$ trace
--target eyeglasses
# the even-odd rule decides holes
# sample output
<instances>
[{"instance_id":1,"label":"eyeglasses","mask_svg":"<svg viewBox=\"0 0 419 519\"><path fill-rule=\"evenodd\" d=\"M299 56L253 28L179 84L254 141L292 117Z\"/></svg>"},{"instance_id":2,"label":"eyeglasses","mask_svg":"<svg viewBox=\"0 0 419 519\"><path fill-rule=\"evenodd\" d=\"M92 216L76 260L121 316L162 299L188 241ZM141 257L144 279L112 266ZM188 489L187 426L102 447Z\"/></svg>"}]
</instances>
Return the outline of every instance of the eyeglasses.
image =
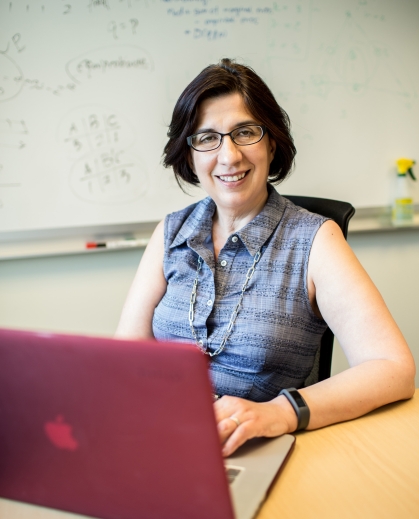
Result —
<instances>
[{"instance_id":1,"label":"eyeglasses","mask_svg":"<svg viewBox=\"0 0 419 519\"><path fill-rule=\"evenodd\" d=\"M187 137L187 144L195 150L201 152L211 151L220 147L225 136L229 136L235 145L244 146L255 144L259 142L263 137L267 130L265 126L255 125L247 125L235 129L228 133L210 132L200 132L191 136Z\"/></svg>"}]
</instances>

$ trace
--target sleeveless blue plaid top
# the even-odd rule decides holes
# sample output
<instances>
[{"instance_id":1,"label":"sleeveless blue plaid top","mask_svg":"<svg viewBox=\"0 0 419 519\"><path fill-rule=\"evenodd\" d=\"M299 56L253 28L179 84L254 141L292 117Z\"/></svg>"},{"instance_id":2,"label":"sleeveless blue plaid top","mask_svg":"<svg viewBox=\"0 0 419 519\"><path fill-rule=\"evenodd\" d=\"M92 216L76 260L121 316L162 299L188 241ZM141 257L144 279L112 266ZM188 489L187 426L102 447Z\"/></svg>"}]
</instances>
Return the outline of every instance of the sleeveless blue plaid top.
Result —
<instances>
[{"instance_id":1,"label":"sleeveless blue plaid top","mask_svg":"<svg viewBox=\"0 0 419 519\"><path fill-rule=\"evenodd\" d=\"M314 314L308 298L307 279L308 260L314 237L326 218L296 206L269 186L269 196L265 207L254 219L228 239L215 263L211 234L215 203L209 197L180 211L168 215L165 220L165 233L164 273L167 283L167 291L155 310L153 318L153 332L156 339L194 342L188 320L189 305L193 283L196 276L198 255L203 259L199 280L195 308L194 327L198 337L209 351L217 350L226 331L233 310L239 299L243 283L257 251L261 248L262 256L247 287L239 313L230 336L223 351L210 359L210 373L215 394L228 394L256 401L267 401L277 396L281 389L291 387L301 388L311 371L321 338L328 325Z\"/></svg>"}]
</instances>

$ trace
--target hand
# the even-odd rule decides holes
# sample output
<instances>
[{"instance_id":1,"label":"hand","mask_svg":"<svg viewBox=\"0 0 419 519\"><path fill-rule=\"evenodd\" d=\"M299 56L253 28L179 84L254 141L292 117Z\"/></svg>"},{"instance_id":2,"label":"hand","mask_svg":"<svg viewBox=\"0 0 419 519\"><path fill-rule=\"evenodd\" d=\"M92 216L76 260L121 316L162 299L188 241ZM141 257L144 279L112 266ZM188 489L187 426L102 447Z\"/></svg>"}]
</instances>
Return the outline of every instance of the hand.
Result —
<instances>
[{"instance_id":1,"label":"hand","mask_svg":"<svg viewBox=\"0 0 419 519\"><path fill-rule=\"evenodd\" d=\"M297 419L294 411L286 398L282 395L269 402L257 403L236 397L228 396L224 396L214 403L215 414L221 443L223 444L222 454L227 457L246 441L254 437L275 437L295 430L297 426Z\"/></svg>"}]
</instances>

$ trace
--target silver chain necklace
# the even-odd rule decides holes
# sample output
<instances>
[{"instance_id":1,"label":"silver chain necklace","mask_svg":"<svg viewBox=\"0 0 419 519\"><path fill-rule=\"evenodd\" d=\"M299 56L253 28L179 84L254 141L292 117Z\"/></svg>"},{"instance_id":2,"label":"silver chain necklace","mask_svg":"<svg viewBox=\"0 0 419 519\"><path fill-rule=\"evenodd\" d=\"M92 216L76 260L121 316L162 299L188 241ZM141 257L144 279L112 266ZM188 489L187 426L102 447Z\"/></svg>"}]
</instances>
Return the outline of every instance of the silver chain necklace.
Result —
<instances>
[{"instance_id":1,"label":"silver chain necklace","mask_svg":"<svg viewBox=\"0 0 419 519\"><path fill-rule=\"evenodd\" d=\"M194 303L195 305L197 291L199 274L202 266L202 258L198 255L198 263L196 275L191 293L189 309L189 324L196 344L201 351L211 357L218 355L222 352L228 339L230 336L241 306L244 294L246 290L247 286L255 271L256 266L261 256L261 250L259 249L255 255L253 263L247 272L245 281L242 287L239 299L231 315L229 323L220 345L216 351L212 352L207 351L207 349L203 347L203 341L198 339L196 332L193 325L194 317Z\"/></svg>"}]
</instances>

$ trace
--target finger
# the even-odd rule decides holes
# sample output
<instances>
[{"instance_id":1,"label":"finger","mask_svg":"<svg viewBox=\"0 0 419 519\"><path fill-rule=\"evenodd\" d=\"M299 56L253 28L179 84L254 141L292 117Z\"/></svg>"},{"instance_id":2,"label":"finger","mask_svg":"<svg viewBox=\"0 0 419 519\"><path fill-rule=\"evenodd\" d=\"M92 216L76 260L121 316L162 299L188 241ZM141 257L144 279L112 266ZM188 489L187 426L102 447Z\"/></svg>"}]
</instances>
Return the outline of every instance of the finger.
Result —
<instances>
[{"instance_id":1,"label":"finger","mask_svg":"<svg viewBox=\"0 0 419 519\"><path fill-rule=\"evenodd\" d=\"M246 442L250 437L248 434L247 427L245 424L241 424L228 438L224 444L222 448L222 454L225 458L230 455L238 448Z\"/></svg>"},{"instance_id":2,"label":"finger","mask_svg":"<svg viewBox=\"0 0 419 519\"><path fill-rule=\"evenodd\" d=\"M218 422L217 426L221 443L223 443L235 432L238 427L238 424L233 420L229 417L228 417Z\"/></svg>"}]
</instances>

